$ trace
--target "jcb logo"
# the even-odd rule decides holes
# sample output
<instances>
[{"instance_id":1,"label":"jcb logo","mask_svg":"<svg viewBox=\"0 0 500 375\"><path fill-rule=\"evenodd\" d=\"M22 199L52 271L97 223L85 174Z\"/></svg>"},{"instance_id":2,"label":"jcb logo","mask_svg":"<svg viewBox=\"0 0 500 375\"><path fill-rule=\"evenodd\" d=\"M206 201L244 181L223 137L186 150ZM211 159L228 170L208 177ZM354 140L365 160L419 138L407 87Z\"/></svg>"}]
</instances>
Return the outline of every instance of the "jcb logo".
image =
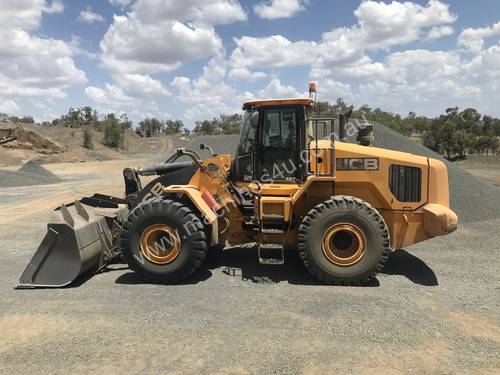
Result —
<instances>
[{"instance_id":1,"label":"jcb logo","mask_svg":"<svg viewBox=\"0 0 500 375\"><path fill-rule=\"evenodd\" d=\"M336 158L336 169L340 171L346 171L367 170L379 170L379 158Z\"/></svg>"},{"instance_id":2,"label":"jcb logo","mask_svg":"<svg viewBox=\"0 0 500 375\"><path fill-rule=\"evenodd\" d=\"M163 185L161 182L157 182L144 197L142 201L142 202L146 202L148 200L159 196L162 194L164 186Z\"/></svg>"}]
</instances>

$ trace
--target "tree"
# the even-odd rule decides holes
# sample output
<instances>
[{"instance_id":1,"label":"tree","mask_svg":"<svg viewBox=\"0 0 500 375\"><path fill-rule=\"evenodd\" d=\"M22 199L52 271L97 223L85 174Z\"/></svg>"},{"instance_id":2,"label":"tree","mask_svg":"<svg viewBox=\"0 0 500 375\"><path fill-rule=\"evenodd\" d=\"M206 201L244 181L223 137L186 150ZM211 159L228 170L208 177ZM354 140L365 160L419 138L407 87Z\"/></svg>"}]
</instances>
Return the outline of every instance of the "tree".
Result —
<instances>
[{"instance_id":1,"label":"tree","mask_svg":"<svg viewBox=\"0 0 500 375\"><path fill-rule=\"evenodd\" d=\"M85 128L83 135L83 147L84 147L91 150L93 149L93 139L91 131L87 128Z\"/></svg>"},{"instance_id":2,"label":"tree","mask_svg":"<svg viewBox=\"0 0 500 375\"><path fill-rule=\"evenodd\" d=\"M127 114L125 113L124 113L120 116L120 120L122 127L126 130L130 130L132 127L132 121L130 121Z\"/></svg>"},{"instance_id":3,"label":"tree","mask_svg":"<svg viewBox=\"0 0 500 375\"><path fill-rule=\"evenodd\" d=\"M226 115L221 114L218 119L219 126L218 126L222 134L239 134L241 127L242 121L242 117L240 114Z\"/></svg>"},{"instance_id":4,"label":"tree","mask_svg":"<svg viewBox=\"0 0 500 375\"><path fill-rule=\"evenodd\" d=\"M108 114L103 122L104 140L105 144L114 148L118 148L123 146L124 138L124 128L114 114Z\"/></svg>"},{"instance_id":5,"label":"tree","mask_svg":"<svg viewBox=\"0 0 500 375\"><path fill-rule=\"evenodd\" d=\"M164 130L166 134L176 134L181 132L184 127L183 121L179 120L170 119L165 122L165 128Z\"/></svg>"},{"instance_id":6,"label":"tree","mask_svg":"<svg viewBox=\"0 0 500 375\"><path fill-rule=\"evenodd\" d=\"M151 137L152 135L152 128L151 119L149 118L147 118L139 122L139 127L141 131L141 133L147 137Z\"/></svg>"},{"instance_id":7,"label":"tree","mask_svg":"<svg viewBox=\"0 0 500 375\"><path fill-rule=\"evenodd\" d=\"M86 106L82 108L83 116L83 117L86 122L96 121L96 119L94 116L92 108L90 106Z\"/></svg>"},{"instance_id":8,"label":"tree","mask_svg":"<svg viewBox=\"0 0 500 375\"><path fill-rule=\"evenodd\" d=\"M204 120L202 121L196 121L195 124L194 132L199 134L210 135L214 135L218 133L217 124L213 121L208 120Z\"/></svg>"},{"instance_id":9,"label":"tree","mask_svg":"<svg viewBox=\"0 0 500 375\"><path fill-rule=\"evenodd\" d=\"M239 114L226 115L222 114L217 117L215 117L211 120L196 121L194 131L195 133L208 135L229 134L238 134L240 130L242 122L242 116Z\"/></svg>"}]
</instances>

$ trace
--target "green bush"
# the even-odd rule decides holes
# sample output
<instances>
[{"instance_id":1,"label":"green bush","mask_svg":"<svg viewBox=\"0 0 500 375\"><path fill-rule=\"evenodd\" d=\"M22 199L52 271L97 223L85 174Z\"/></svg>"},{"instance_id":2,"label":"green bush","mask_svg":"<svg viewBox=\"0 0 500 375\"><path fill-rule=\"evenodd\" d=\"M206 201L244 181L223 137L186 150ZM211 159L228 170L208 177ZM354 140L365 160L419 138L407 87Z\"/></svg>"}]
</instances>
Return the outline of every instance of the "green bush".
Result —
<instances>
[{"instance_id":1,"label":"green bush","mask_svg":"<svg viewBox=\"0 0 500 375\"><path fill-rule=\"evenodd\" d=\"M110 147L119 148L123 146L124 142L124 128L121 124L119 120L113 115L108 115L103 122L104 139L104 143Z\"/></svg>"},{"instance_id":2,"label":"green bush","mask_svg":"<svg viewBox=\"0 0 500 375\"><path fill-rule=\"evenodd\" d=\"M83 136L83 147L88 148L86 149L92 150L93 148L93 139L92 134L88 128L87 127L84 131Z\"/></svg>"}]
</instances>

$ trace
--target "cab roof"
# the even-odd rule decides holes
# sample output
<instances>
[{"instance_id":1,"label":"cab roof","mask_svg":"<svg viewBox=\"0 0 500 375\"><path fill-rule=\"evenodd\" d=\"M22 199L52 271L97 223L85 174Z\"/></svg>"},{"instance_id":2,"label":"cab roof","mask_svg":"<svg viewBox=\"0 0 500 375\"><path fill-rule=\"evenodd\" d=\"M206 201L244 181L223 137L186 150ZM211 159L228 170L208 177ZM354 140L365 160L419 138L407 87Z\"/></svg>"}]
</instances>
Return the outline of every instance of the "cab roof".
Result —
<instances>
[{"instance_id":1,"label":"cab roof","mask_svg":"<svg viewBox=\"0 0 500 375\"><path fill-rule=\"evenodd\" d=\"M314 100L309 98L288 98L286 99L268 99L264 100L260 99L256 99L248 100L243 103L243 109L247 109L253 107L257 107L257 108L261 107L280 106L299 105L310 106L314 104Z\"/></svg>"}]
</instances>

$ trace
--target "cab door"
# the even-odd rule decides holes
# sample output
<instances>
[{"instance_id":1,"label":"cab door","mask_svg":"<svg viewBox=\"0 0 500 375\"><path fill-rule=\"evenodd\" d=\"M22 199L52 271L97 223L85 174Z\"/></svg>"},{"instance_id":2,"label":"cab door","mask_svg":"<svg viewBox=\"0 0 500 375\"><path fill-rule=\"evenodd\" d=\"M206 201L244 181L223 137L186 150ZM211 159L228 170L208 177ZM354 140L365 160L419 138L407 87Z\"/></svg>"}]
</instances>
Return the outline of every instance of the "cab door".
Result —
<instances>
[{"instance_id":1,"label":"cab door","mask_svg":"<svg viewBox=\"0 0 500 375\"><path fill-rule=\"evenodd\" d=\"M241 181L250 182L255 180L254 174L255 168L255 155L258 150L258 126L252 126L251 113L245 113L240 134L240 139L235 156L231 175L233 181Z\"/></svg>"},{"instance_id":2,"label":"cab door","mask_svg":"<svg viewBox=\"0 0 500 375\"><path fill-rule=\"evenodd\" d=\"M292 106L290 107L285 107L265 108L261 114L262 119L261 123L260 150L258 159L259 175L259 180L264 183L279 182L298 182L300 175L300 166L299 153L300 145L301 107Z\"/></svg>"}]
</instances>

